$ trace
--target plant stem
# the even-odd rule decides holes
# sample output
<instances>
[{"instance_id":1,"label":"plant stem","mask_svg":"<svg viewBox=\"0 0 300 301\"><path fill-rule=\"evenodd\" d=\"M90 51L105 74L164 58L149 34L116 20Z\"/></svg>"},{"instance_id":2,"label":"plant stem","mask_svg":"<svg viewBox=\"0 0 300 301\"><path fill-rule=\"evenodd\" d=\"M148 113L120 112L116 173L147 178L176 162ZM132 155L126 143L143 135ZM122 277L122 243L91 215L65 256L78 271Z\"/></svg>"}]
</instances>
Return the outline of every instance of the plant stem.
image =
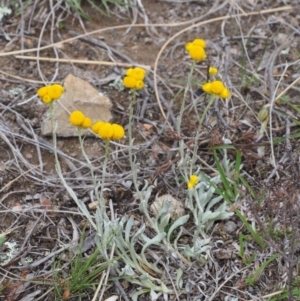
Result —
<instances>
[{"instance_id":1,"label":"plant stem","mask_svg":"<svg viewBox=\"0 0 300 301\"><path fill-rule=\"evenodd\" d=\"M88 212L86 207L84 203L79 200L78 200L77 196L74 191L67 183L62 173L61 166L58 157L57 149L56 128L54 121L53 106L53 105L52 101L49 105L51 122L52 126L52 128L53 150L55 159L55 168L58 175L63 185L66 189L71 197L80 209L85 215L94 229L97 229L96 225L93 220L91 216Z\"/></svg>"},{"instance_id":2,"label":"plant stem","mask_svg":"<svg viewBox=\"0 0 300 301\"><path fill-rule=\"evenodd\" d=\"M185 88L183 97L179 114L177 118L177 122L176 124L177 128L176 129L179 136L181 136L181 129L182 119L185 107L185 105L187 94L189 90L191 83L192 76L195 68L196 63L197 62L193 61L188 77L186 86ZM188 178L188 176L186 173L186 163L184 159L184 143L183 139L180 139L179 142L179 150L182 164L182 168L185 173L183 177Z\"/></svg>"},{"instance_id":3,"label":"plant stem","mask_svg":"<svg viewBox=\"0 0 300 301\"><path fill-rule=\"evenodd\" d=\"M209 109L210 109L214 102L216 98L216 96L214 95L212 95L209 102L205 108L201 117L199 121L199 125L198 126L194 144L194 147L192 155L192 160L190 166L190 174L194 173L193 172L193 168L197 159L198 145L198 141L201 133L200 131L202 127L203 123L204 120Z\"/></svg>"},{"instance_id":4,"label":"plant stem","mask_svg":"<svg viewBox=\"0 0 300 301\"><path fill-rule=\"evenodd\" d=\"M89 167L91 173L94 190L96 198L100 203L100 198L97 184L97 180L95 176L92 164L87 155L84 148L82 135L82 131L80 127L78 127L78 134L80 146L82 153ZM101 191L103 188L104 187L101 187Z\"/></svg>"},{"instance_id":5,"label":"plant stem","mask_svg":"<svg viewBox=\"0 0 300 301\"><path fill-rule=\"evenodd\" d=\"M177 125L177 129L176 129L179 136L181 133L181 126L183 114L185 107L185 105L187 94L189 90L191 83L192 76L195 68L196 63L197 62L193 61L188 77L187 82L187 84L185 88L183 97L179 114L177 119L178 121L176 125Z\"/></svg>"},{"instance_id":6,"label":"plant stem","mask_svg":"<svg viewBox=\"0 0 300 301\"><path fill-rule=\"evenodd\" d=\"M105 157L103 165L102 180L101 185L100 200L99 198L100 204L100 208L104 208L105 207L105 203L103 195L105 182L106 172L107 167L108 163L109 153L109 146L110 140L105 140ZM105 213L105 218L108 219L107 215ZM106 212L105 209L104 212Z\"/></svg>"},{"instance_id":7,"label":"plant stem","mask_svg":"<svg viewBox=\"0 0 300 301\"><path fill-rule=\"evenodd\" d=\"M129 145L128 149L129 155L130 165L132 173L132 177L134 186L137 193L139 194L139 189L137 181L137 170L135 162L133 155L133 140L134 140L132 136L132 127L133 111L134 105L136 102L136 90L134 89L132 89L132 98L130 104L129 116L128 129Z\"/></svg>"}]
</instances>

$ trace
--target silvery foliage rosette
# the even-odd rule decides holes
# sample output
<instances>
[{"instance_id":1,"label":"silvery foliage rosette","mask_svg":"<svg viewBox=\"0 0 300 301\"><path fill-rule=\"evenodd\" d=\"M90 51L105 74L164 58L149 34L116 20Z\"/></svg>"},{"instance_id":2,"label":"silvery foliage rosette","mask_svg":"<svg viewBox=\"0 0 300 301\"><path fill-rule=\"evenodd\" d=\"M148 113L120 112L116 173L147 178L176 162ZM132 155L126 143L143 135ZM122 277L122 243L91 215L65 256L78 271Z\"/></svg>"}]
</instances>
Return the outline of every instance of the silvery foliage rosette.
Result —
<instances>
[{"instance_id":1,"label":"silvery foliage rosette","mask_svg":"<svg viewBox=\"0 0 300 301\"><path fill-rule=\"evenodd\" d=\"M213 185L217 185L221 182L219 174L218 176L212 178L206 177L202 177L199 183L193 188L189 189L185 203L186 208L190 209L192 214L193 214L195 226L196 226L193 237L193 247L187 246L185 248L185 254L188 256L200 259L206 251L210 249L209 243L210 239L207 234L208 230L212 227L215 221L228 219L234 214L227 212L227 205L222 196L215 196L215 189Z\"/></svg>"}]
</instances>

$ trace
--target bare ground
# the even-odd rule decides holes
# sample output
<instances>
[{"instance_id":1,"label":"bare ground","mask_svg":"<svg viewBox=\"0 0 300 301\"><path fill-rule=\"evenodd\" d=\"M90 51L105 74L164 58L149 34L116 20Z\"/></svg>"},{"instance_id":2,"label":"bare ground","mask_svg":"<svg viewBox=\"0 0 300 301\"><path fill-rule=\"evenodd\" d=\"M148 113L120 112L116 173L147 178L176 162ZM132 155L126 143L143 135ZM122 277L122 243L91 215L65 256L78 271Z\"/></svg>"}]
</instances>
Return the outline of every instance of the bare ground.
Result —
<instances>
[{"instance_id":1,"label":"bare ground","mask_svg":"<svg viewBox=\"0 0 300 301\"><path fill-rule=\"evenodd\" d=\"M139 11L138 23L144 23L147 15L150 24L167 23L175 26L139 27L109 30L73 40L39 52L41 57L55 57L55 53L63 58L150 65L151 69L147 79L147 89L140 93L134 114L134 134L137 160L140 164L139 177L141 185L145 181L154 186L153 196L168 193L180 200L184 198L186 183L180 181L176 169L178 139L184 139L186 145L193 149L193 138L197 129L197 115L204 111L206 103L198 103L196 113L192 105L201 94L200 81L206 78L207 61L196 66L194 82L190 91L180 137L174 132L176 117L179 112L182 94L173 101L178 90L185 86L191 62L184 51L184 43L198 37L209 41L209 64L218 66L222 75L232 92L232 98L225 103L217 103L208 115L199 140L199 164L205 173L214 175L216 168L210 147L221 144L225 135L242 154L243 171L246 179L256 194L255 200L240 186L242 198L235 204L264 238L269 247L263 250L253 241L245 242L245 261L239 257L239 233L249 234L236 215L231 220L235 231L228 230L228 222L216 223L210 234L213 238L210 256L205 263L195 262L183 275L184 284L190 291L179 296L169 296L169 300L236 300L260 300L264 296L290 286L298 275L299 237L299 84L293 84L281 102L274 103L273 94L278 95L299 77L300 41L300 8L296 1L219 1L208 4L204 1L149 1L143 1L145 11L133 9L116 10L111 17L104 16L85 6L91 20L79 19L62 11L61 19L54 19L54 24L46 20L49 9L43 15L37 7L34 12L30 6L19 16L16 11L2 21L0 64L1 135L0 144L0 198L1 214L0 233L13 229L7 240L18 244L18 249L13 258L0 268L3 289L0 300L60 300L50 288L54 280L51 273L54 252L74 239L75 230L82 232L87 224L60 182L55 170L51 137L41 137L40 127L43 116L47 109L35 95L42 82L62 82L69 72L88 81L100 91L106 93L113 103L113 120L127 127L130 96L127 91L118 91L109 85L118 75L123 75L125 69L118 66L106 66L48 62L20 59L9 52L48 45L76 36L81 33L129 23ZM105 196L112 201L116 216L133 215L139 222L144 223L139 213L126 152L123 147L113 144L106 185L109 189ZM59 138L58 147L62 153L60 157L66 179L83 201L89 204L92 181L80 150L77 138ZM85 138L85 147L99 177L102 173L103 155L103 144L98 138ZM260 124L255 116L264 104L274 104L273 119L264 136L258 139ZM241 14L235 17L195 27L185 31L169 43L156 63L159 51L166 41L181 30L197 22L224 16L228 14ZM251 275L276 252L279 257L268 265L257 278L252 286L246 283L247 276ZM261 15L243 16L243 12L254 12L283 6L292 4L295 9ZM122 280L121 285L129 298L136 287ZM117 292L114 282L109 282L104 299ZM160 109L155 93L156 87L169 125ZM82 300L91 300L94 293L92 289L87 291ZM32 280L18 292L22 282L29 274ZM36 298L21 299L36 291L40 292ZM157 71L158 86L153 83L153 69ZM7 247L1 246L0 253L7 253ZM23 260L27 257L33 258L29 265ZM86 237L93 236L93 231L88 229ZM229 153L229 158L235 160L235 152ZM77 296L70 295L69 300L79 300ZM146 295L138 300L149 300ZM35 50L27 55L37 55ZM161 254L167 261L168 254ZM246 262L254 254L255 258Z\"/></svg>"}]
</instances>

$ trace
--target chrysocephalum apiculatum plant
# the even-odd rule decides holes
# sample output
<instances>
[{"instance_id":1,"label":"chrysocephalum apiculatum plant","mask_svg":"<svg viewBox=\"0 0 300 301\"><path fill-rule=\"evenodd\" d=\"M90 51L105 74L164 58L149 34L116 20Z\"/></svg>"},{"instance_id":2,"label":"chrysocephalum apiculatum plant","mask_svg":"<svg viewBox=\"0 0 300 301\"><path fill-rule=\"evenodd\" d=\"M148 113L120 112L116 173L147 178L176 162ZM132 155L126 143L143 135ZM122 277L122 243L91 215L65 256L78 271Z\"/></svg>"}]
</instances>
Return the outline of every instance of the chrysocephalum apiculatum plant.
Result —
<instances>
[{"instance_id":1,"label":"chrysocephalum apiculatum plant","mask_svg":"<svg viewBox=\"0 0 300 301\"><path fill-rule=\"evenodd\" d=\"M209 102L199 120L198 132L195 138L195 148L193 153L186 153L183 138L179 143L179 147L181 159L178 165L186 180L186 196L185 205L189 213L171 222L168 203L164 204L159 212L152 218L148 210L148 204L153 188L146 183L143 189L139 190L138 175L136 165L132 152L133 145L132 128L133 108L136 102L137 92L145 87L146 70L136 67L127 69L122 82L125 88L130 89L131 97L129 108L128 134L129 144L129 158L135 189L140 200L140 212L144 214L148 224L153 228L156 234L151 239L145 235L145 224L138 230L134 229L134 219L126 216L112 221L106 213L106 206L103 195L109 152L109 141L122 139L125 135L125 130L121 125L102 121L93 122L90 118L80 111L74 111L70 114L69 122L78 128L79 139L82 152L90 168L94 187L94 192L99 203L95 216L91 215L84 203L79 200L72 189L63 178L56 152L57 171L62 182L71 196L97 232L96 241L101 254L108 260L110 257L107 251L114 250L118 254L125 265L121 268L114 267L115 271L119 277L141 286L143 290L136 292L135 297L142 293L149 292L152 297L159 293L174 293L173 289L167 288L163 280L158 277L152 276L145 272L145 266L159 275L163 272L147 258L146 251L153 245L166 249L186 263L193 258L202 261L208 251L210 238L208 232L215 221L228 218L233 214L226 211L226 204L221 196L215 196L215 185L220 184L220 177L209 178L208 176L202 177L200 167L196 165L199 133L206 114L216 98L224 99L230 96L230 92L223 82L218 79L218 67L209 67L209 74L211 78L202 87L209 97ZM94 169L83 147L82 129L89 129L105 142L105 156L101 184L99 184L94 174ZM191 58L192 62L177 121L176 130L181 135L181 125L187 96L192 80L193 74L196 64L206 59L206 42L202 39L196 39L184 45L186 50ZM38 94L43 102L52 105L53 101L59 99L64 91L62 86L55 84L38 89ZM177 229L183 226L192 214L195 225L192 245L180 245L181 230L177 231L175 241L173 238ZM138 239L142 245L142 249L138 254L135 247ZM52 113L53 135L53 140L56 147L55 127ZM168 233L164 232L168 226Z\"/></svg>"}]
</instances>

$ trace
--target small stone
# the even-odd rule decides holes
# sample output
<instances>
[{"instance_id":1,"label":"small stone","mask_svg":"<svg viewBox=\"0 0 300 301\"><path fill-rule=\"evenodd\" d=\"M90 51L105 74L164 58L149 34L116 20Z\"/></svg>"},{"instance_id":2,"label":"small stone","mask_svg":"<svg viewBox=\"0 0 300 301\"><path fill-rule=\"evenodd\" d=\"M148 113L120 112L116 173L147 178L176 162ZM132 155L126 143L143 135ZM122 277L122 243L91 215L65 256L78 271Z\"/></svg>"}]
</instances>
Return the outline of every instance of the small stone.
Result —
<instances>
[{"instance_id":1,"label":"small stone","mask_svg":"<svg viewBox=\"0 0 300 301\"><path fill-rule=\"evenodd\" d=\"M57 124L57 128L56 132L57 136L66 137L78 136L78 129L69 122L69 116L72 111L77 110L82 111L84 115L92 119L93 123L100 120L105 121L110 121L112 117L111 110L112 105L108 97L104 96L100 96L98 91L87 82L70 74L65 78L64 85L65 91L60 100L53 102L53 107L54 119ZM42 135L47 136L52 134L52 127L49 112L44 117L41 127ZM83 130L81 134L91 136L94 134L89 130Z\"/></svg>"},{"instance_id":2,"label":"small stone","mask_svg":"<svg viewBox=\"0 0 300 301\"><path fill-rule=\"evenodd\" d=\"M30 153L26 153L25 156L26 159L32 159L33 157L34 156Z\"/></svg>"},{"instance_id":3,"label":"small stone","mask_svg":"<svg viewBox=\"0 0 300 301\"><path fill-rule=\"evenodd\" d=\"M147 44L151 44L153 41L153 39L149 37L147 37L144 39L144 43Z\"/></svg>"},{"instance_id":4,"label":"small stone","mask_svg":"<svg viewBox=\"0 0 300 301\"><path fill-rule=\"evenodd\" d=\"M165 202L169 202L170 204L168 211L170 213L172 221L173 220L175 220L184 215L185 212L184 205L179 201L170 195L166 194L159 197L156 197L155 201L151 204L150 209L153 215L155 215L155 216L159 213L163 206Z\"/></svg>"},{"instance_id":5,"label":"small stone","mask_svg":"<svg viewBox=\"0 0 300 301\"><path fill-rule=\"evenodd\" d=\"M235 222L231 221L227 221L223 227L223 231L228 233L229 234L233 233L237 228L237 224Z\"/></svg>"}]
</instances>

